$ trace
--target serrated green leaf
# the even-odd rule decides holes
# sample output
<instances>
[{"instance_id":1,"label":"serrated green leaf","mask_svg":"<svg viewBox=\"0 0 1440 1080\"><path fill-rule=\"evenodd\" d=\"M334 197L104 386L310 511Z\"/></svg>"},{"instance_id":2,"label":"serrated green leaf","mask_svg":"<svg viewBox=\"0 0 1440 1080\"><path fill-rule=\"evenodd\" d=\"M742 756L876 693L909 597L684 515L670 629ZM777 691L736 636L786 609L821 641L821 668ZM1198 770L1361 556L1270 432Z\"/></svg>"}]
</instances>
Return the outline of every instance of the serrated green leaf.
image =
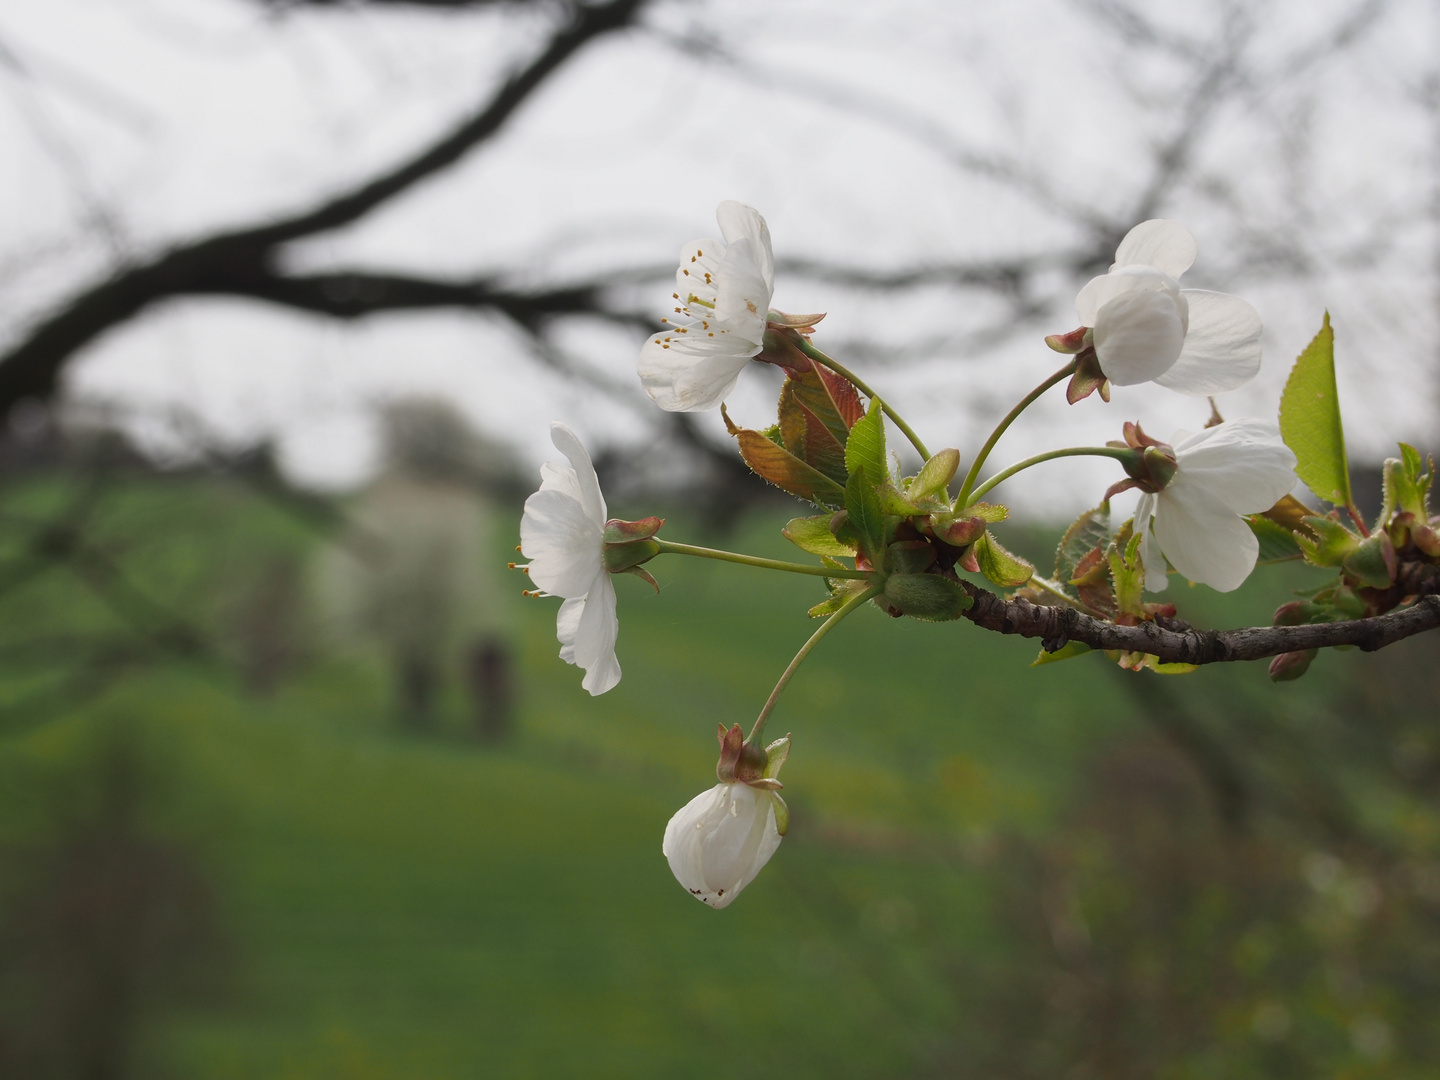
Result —
<instances>
[{"instance_id":1,"label":"serrated green leaf","mask_svg":"<svg viewBox=\"0 0 1440 1080\"><path fill-rule=\"evenodd\" d=\"M923 464L920 470L907 486L905 493L908 499L916 500L934 496L945 496L948 486L956 474L961 460L959 450L952 448L948 448L940 451Z\"/></svg>"},{"instance_id":2,"label":"serrated green leaf","mask_svg":"<svg viewBox=\"0 0 1440 1080\"><path fill-rule=\"evenodd\" d=\"M845 491L840 485L758 432L747 429L738 429L736 435L742 457L753 471L772 484L798 497L822 506L844 506Z\"/></svg>"},{"instance_id":3,"label":"serrated green leaf","mask_svg":"<svg viewBox=\"0 0 1440 1080\"><path fill-rule=\"evenodd\" d=\"M1258 564L1267 564L1302 558L1302 551L1293 534L1290 530L1259 514L1247 516L1246 520L1259 542Z\"/></svg>"},{"instance_id":4,"label":"serrated green leaf","mask_svg":"<svg viewBox=\"0 0 1440 1080\"><path fill-rule=\"evenodd\" d=\"M812 517L791 519L781 531L782 536L809 554L839 558L853 555L854 549L844 544L830 531L831 514Z\"/></svg>"},{"instance_id":5,"label":"serrated green leaf","mask_svg":"<svg viewBox=\"0 0 1440 1080\"><path fill-rule=\"evenodd\" d=\"M1012 554L1002 547L987 530L975 542L973 551L982 574L993 583L1005 587L1018 587L1028 582L1034 573L1034 567L1025 560Z\"/></svg>"},{"instance_id":6,"label":"serrated green leaf","mask_svg":"<svg viewBox=\"0 0 1440 1080\"><path fill-rule=\"evenodd\" d=\"M878 398L873 398L866 414L850 429L845 446L845 466L852 475L862 470L868 474L872 488L888 482L889 477L886 462L885 439L881 404Z\"/></svg>"},{"instance_id":7,"label":"serrated green leaf","mask_svg":"<svg viewBox=\"0 0 1440 1080\"><path fill-rule=\"evenodd\" d=\"M844 484L848 474L844 459L844 442L837 439L830 427L796 396L797 380L792 374L783 385L778 402L778 427L787 450L839 484ZM832 419L843 429L843 424L837 414ZM811 371L807 376L813 380L817 378Z\"/></svg>"},{"instance_id":8,"label":"serrated green leaf","mask_svg":"<svg viewBox=\"0 0 1440 1080\"><path fill-rule=\"evenodd\" d=\"M1320 567L1337 567L1342 565L1346 557L1358 547L1361 539L1332 518L1312 516L1304 519L1305 526L1314 534L1314 538L1298 533L1294 536L1307 562Z\"/></svg>"},{"instance_id":9,"label":"serrated green leaf","mask_svg":"<svg viewBox=\"0 0 1440 1080\"><path fill-rule=\"evenodd\" d=\"M885 547L885 521L874 486L863 469L857 469L851 476L845 490L845 504L848 514L848 523L859 535L862 549L875 570L883 570ZM856 425L857 430L864 421Z\"/></svg>"},{"instance_id":10,"label":"serrated green leaf","mask_svg":"<svg viewBox=\"0 0 1440 1080\"><path fill-rule=\"evenodd\" d=\"M1333 333L1327 311L1320 331L1297 359L1284 388L1280 405L1279 424L1283 440L1297 457L1296 475L1319 497L1337 505L1348 505L1351 500L1347 462L1334 368Z\"/></svg>"},{"instance_id":11,"label":"serrated green leaf","mask_svg":"<svg viewBox=\"0 0 1440 1080\"><path fill-rule=\"evenodd\" d=\"M1075 568L1090 551L1098 547L1103 551L1110 539L1110 511L1108 501L1095 508L1084 512L1071 524L1057 546L1054 579L1061 582L1067 582L1075 576Z\"/></svg>"},{"instance_id":12,"label":"serrated green leaf","mask_svg":"<svg viewBox=\"0 0 1440 1080\"><path fill-rule=\"evenodd\" d=\"M1117 612L1140 616L1145 616L1143 597L1145 569L1139 557L1141 534L1131 532L1126 539L1123 555L1116 542L1110 544L1106 554L1110 566ZM1121 534L1126 534L1123 528Z\"/></svg>"},{"instance_id":13,"label":"serrated green leaf","mask_svg":"<svg viewBox=\"0 0 1440 1080\"><path fill-rule=\"evenodd\" d=\"M1057 662L1092 652L1091 647L1083 642L1077 641L1069 641L1061 648L1053 652L1048 652L1042 649L1036 659L1030 666L1034 667Z\"/></svg>"}]
</instances>

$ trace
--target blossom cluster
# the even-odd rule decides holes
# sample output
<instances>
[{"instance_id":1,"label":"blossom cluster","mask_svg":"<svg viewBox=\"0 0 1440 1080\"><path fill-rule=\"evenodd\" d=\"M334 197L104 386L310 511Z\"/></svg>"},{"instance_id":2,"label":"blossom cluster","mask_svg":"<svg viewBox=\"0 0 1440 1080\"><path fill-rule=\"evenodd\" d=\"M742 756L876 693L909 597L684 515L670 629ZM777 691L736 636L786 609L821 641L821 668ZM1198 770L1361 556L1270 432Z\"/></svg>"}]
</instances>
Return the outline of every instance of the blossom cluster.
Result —
<instances>
[{"instance_id":1,"label":"blossom cluster","mask_svg":"<svg viewBox=\"0 0 1440 1080\"><path fill-rule=\"evenodd\" d=\"M961 454L953 448L930 454L906 422L857 377L813 346L817 315L791 315L772 309L775 265L769 228L757 210L727 201L716 210L722 239L699 239L682 247L666 328L644 342L636 369L644 392L663 410L690 412L720 409L751 362L774 364L786 373L777 426L761 433L724 422L754 472L823 511L787 525L785 537L825 563L815 568L666 542L657 536L661 519L611 520L590 458L572 430L557 421L551 439L568 462L543 465L540 489L526 501L520 539L536 594L562 597L557 623L561 658L584 670L583 689L600 695L620 680L614 573L632 573L656 585L642 564L661 553L689 554L823 576L831 595L810 612L828 618L785 671L747 739L737 725L720 731L719 783L694 798L669 821L661 848L674 874L688 892L717 909L733 901L777 849L789 819L776 774L789 751L789 738L765 746L759 739L776 698L798 663L835 622L869 600L893 615L942 621L962 616L974 599L961 570L1132 626L1174 606L1142 603L1140 593L1165 589L1167 564L1190 580L1224 591L1236 589L1255 567L1260 550L1252 519L1280 504L1296 483L1296 458L1273 421L1253 418L1222 421L1215 410L1207 427L1160 442L1127 422L1124 439L1101 447L1048 450L978 482L986 456L1015 413L996 428L953 495ZM1237 297L1178 285L1198 254L1194 237L1173 220L1137 224L1121 242L1110 270L1085 283L1075 301L1080 328L1045 340L1072 360L1039 390L1068 378L1072 404L1097 391L1108 403L1111 387L1151 382L1183 394L1208 398L1247 383L1260 370L1261 319L1252 306ZM1134 515L1119 532L1066 564L1065 580L1047 581L1002 547L990 532L1009 512L979 498L1010 475L1049 459L1085 454L1112 457L1126 472L1101 501L1131 487L1140 493ZM913 478L897 475L884 448L887 421L907 437L925 462Z\"/></svg>"}]
</instances>

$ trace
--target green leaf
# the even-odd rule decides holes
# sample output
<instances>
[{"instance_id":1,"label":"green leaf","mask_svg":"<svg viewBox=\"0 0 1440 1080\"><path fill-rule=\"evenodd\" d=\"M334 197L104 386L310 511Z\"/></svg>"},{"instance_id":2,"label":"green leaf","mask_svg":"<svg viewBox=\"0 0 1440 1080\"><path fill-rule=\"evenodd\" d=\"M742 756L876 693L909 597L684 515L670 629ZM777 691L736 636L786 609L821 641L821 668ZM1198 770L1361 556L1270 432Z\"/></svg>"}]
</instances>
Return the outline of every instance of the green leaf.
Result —
<instances>
[{"instance_id":1,"label":"green leaf","mask_svg":"<svg viewBox=\"0 0 1440 1080\"><path fill-rule=\"evenodd\" d=\"M741 455L752 470L772 484L791 494L821 506L839 507L845 503L845 491L839 484L760 433L749 429L737 429L734 433L737 438Z\"/></svg>"},{"instance_id":2,"label":"green leaf","mask_svg":"<svg viewBox=\"0 0 1440 1080\"><path fill-rule=\"evenodd\" d=\"M1110 509L1107 501L1096 508L1084 512L1069 527L1057 546L1055 568L1053 578L1059 582L1069 582L1075 575L1075 568L1090 551L1099 546L1103 551L1110 538Z\"/></svg>"},{"instance_id":3,"label":"green leaf","mask_svg":"<svg viewBox=\"0 0 1440 1080\"><path fill-rule=\"evenodd\" d=\"M1337 505L1348 505L1351 500L1346 453L1336 385L1333 350L1334 338L1327 311L1321 330L1297 359L1285 386L1280 405L1279 424L1284 443L1296 454L1298 476L1317 496Z\"/></svg>"},{"instance_id":4,"label":"green leaf","mask_svg":"<svg viewBox=\"0 0 1440 1080\"><path fill-rule=\"evenodd\" d=\"M848 473L845 463L843 436L838 440L831 428L796 396L797 379L792 375L782 387L778 405L778 425L783 445L787 450L839 484L845 484ZM836 413L832 419L844 430L840 417ZM814 381L818 377L811 371L807 376Z\"/></svg>"},{"instance_id":5,"label":"green leaf","mask_svg":"<svg viewBox=\"0 0 1440 1080\"><path fill-rule=\"evenodd\" d=\"M988 530L975 541L974 553L982 574L994 584L1007 587L1017 587L1028 582L1034 573L1034 567L1025 560L1009 552L1001 546Z\"/></svg>"},{"instance_id":6,"label":"green leaf","mask_svg":"<svg viewBox=\"0 0 1440 1080\"><path fill-rule=\"evenodd\" d=\"M1250 515L1245 519L1260 543L1258 561L1261 565L1302 558L1302 551L1292 531L1261 515Z\"/></svg>"},{"instance_id":7,"label":"green leaf","mask_svg":"<svg viewBox=\"0 0 1440 1080\"><path fill-rule=\"evenodd\" d=\"M1307 562L1320 567L1338 567L1359 545L1361 539L1338 522L1328 517L1309 516L1304 519L1305 526L1315 535L1315 540L1297 532L1295 538Z\"/></svg>"},{"instance_id":8,"label":"green leaf","mask_svg":"<svg viewBox=\"0 0 1440 1080\"><path fill-rule=\"evenodd\" d=\"M1069 641L1061 648L1053 652L1048 652L1042 649L1034 662L1030 666L1034 667L1056 662L1089 653L1093 651L1089 645L1079 641Z\"/></svg>"},{"instance_id":9,"label":"green leaf","mask_svg":"<svg viewBox=\"0 0 1440 1080\"><path fill-rule=\"evenodd\" d=\"M839 443L844 444L848 430L865 414L857 393L847 380L825 368L815 365L812 360L808 370L792 374L793 385L792 390L797 401L811 412L824 424Z\"/></svg>"},{"instance_id":10,"label":"green leaf","mask_svg":"<svg viewBox=\"0 0 1440 1080\"><path fill-rule=\"evenodd\" d=\"M885 440L880 400L876 398L871 400L869 410L850 430L845 446L845 466L852 475L863 469L868 475L872 486L878 486L887 482L889 477L886 461Z\"/></svg>"},{"instance_id":11,"label":"green leaf","mask_svg":"<svg viewBox=\"0 0 1440 1080\"><path fill-rule=\"evenodd\" d=\"M885 546L885 521L874 486L864 470L857 470L852 473L844 493L845 505L848 512L848 524L858 533L864 552L874 569L883 571Z\"/></svg>"},{"instance_id":12,"label":"green leaf","mask_svg":"<svg viewBox=\"0 0 1440 1080\"><path fill-rule=\"evenodd\" d=\"M1123 555L1115 542L1110 543L1107 553L1114 590L1117 612L1144 617L1146 613L1144 607L1143 592L1145 569L1139 557L1141 534L1132 532L1128 537ZM1123 528L1117 539L1126 534Z\"/></svg>"},{"instance_id":13,"label":"green leaf","mask_svg":"<svg viewBox=\"0 0 1440 1080\"><path fill-rule=\"evenodd\" d=\"M906 615L926 621L949 621L958 618L973 604L973 600L958 582L936 574L920 574L898 573L889 575L885 582L884 597L889 604Z\"/></svg>"},{"instance_id":14,"label":"green leaf","mask_svg":"<svg viewBox=\"0 0 1440 1080\"><path fill-rule=\"evenodd\" d=\"M792 519L781 531L782 536L806 552L819 556L830 556L836 558L853 556L855 550L841 542L830 529L831 515L820 515L813 517Z\"/></svg>"},{"instance_id":15,"label":"green leaf","mask_svg":"<svg viewBox=\"0 0 1440 1080\"><path fill-rule=\"evenodd\" d=\"M940 451L923 464L920 470L907 486L905 493L909 500L918 500L933 496L944 496L950 483L956 474L961 460L959 450L952 448L948 448Z\"/></svg>"},{"instance_id":16,"label":"green leaf","mask_svg":"<svg viewBox=\"0 0 1440 1080\"><path fill-rule=\"evenodd\" d=\"M808 615L812 618L824 617L835 613L848 601L868 586L865 581L853 579L830 580L830 595L825 599L808 610Z\"/></svg>"}]
</instances>

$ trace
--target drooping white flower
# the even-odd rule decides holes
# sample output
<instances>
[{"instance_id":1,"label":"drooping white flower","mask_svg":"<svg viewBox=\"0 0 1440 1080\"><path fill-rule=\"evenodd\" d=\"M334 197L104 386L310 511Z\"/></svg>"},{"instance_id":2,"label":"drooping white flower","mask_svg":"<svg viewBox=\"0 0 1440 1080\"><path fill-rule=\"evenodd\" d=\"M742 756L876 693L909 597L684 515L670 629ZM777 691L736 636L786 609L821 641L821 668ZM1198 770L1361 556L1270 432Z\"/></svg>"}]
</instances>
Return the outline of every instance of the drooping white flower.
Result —
<instances>
[{"instance_id":1,"label":"drooping white flower","mask_svg":"<svg viewBox=\"0 0 1440 1080\"><path fill-rule=\"evenodd\" d=\"M1152 381L1184 394L1207 396L1238 388L1260 371L1262 322L1252 305L1234 296L1203 290L1180 289L1177 279L1193 264L1198 248L1192 235L1178 222L1156 219L1137 224L1121 242L1109 272L1091 279L1077 295L1076 309L1082 325L1093 328L1093 341L1099 366L1111 383L1122 386Z\"/></svg>"},{"instance_id":2,"label":"drooping white flower","mask_svg":"<svg viewBox=\"0 0 1440 1080\"><path fill-rule=\"evenodd\" d=\"M569 459L569 466L548 462L541 466L541 488L526 500L520 528L522 551L530 560L527 572L540 590L564 598L557 617L557 636L561 644L560 657L587 672L581 686L595 696L617 685L622 673L615 652L618 629L615 591L602 557L607 510L590 457L574 433L561 422L551 424L552 443Z\"/></svg>"},{"instance_id":3,"label":"drooping white flower","mask_svg":"<svg viewBox=\"0 0 1440 1080\"><path fill-rule=\"evenodd\" d=\"M1160 552L1189 580L1204 583L1223 593L1237 588L1253 570L1258 556L1258 540L1241 516L1267 511L1294 487L1296 457L1283 441L1274 421L1238 418L1174 441L1176 469L1168 484L1157 493L1142 495L1135 512L1135 527L1141 534L1141 555L1146 571L1146 587L1155 592L1165 588L1166 576ZM1155 550L1149 527L1152 520L1160 551Z\"/></svg>"},{"instance_id":4,"label":"drooping white flower","mask_svg":"<svg viewBox=\"0 0 1440 1080\"><path fill-rule=\"evenodd\" d=\"M735 201L725 201L716 210L724 243L704 238L683 246L676 278L674 314L666 319L671 328L653 336L642 348L637 369L644 389L654 402L667 411L699 411L717 408L734 388L747 362L761 351L774 284L774 263L769 230L763 218L755 209Z\"/></svg>"},{"instance_id":5,"label":"drooping white flower","mask_svg":"<svg viewBox=\"0 0 1440 1080\"><path fill-rule=\"evenodd\" d=\"M753 880L778 847L782 838L777 822L777 796L773 791L740 782L723 782L695 797L672 817L666 827L662 849L678 882L705 904L717 908L724 908Z\"/></svg>"}]
</instances>

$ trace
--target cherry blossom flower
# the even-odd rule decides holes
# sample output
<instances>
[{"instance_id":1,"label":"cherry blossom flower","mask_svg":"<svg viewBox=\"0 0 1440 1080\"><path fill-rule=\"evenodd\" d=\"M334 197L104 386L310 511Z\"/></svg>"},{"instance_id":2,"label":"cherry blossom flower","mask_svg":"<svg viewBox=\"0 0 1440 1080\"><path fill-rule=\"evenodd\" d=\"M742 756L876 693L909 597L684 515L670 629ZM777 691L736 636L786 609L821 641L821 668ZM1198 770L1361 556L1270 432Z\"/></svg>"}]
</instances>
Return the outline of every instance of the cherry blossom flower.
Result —
<instances>
[{"instance_id":1,"label":"cherry blossom flower","mask_svg":"<svg viewBox=\"0 0 1440 1080\"><path fill-rule=\"evenodd\" d=\"M1193 264L1198 248L1192 235L1178 222L1156 219L1137 224L1121 242L1109 272L1091 279L1076 297L1076 311L1084 327L1093 328L1093 342L1099 366L1111 383L1122 386L1150 381L1185 394L1207 396L1238 388L1258 374L1261 359L1260 338L1262 326L1258 313L1246 301L1223 293L1180 288L1177 279Z\"/></svg>"},{"instance_id":2,"label":"cherry blossom flower","mask_svg":"<svg viewBox=\"0 0 1440 1080\"><path fill-rule=\"evenodd\" d=\"M723 782L695 797L673 816L666 827L662 849L678 882L701 901L715 908L724 908L753 880L779 846L782 836L777 825L777 795L771 790L741 782Z\"/></svg>"},{"instance_id":3,"label":"cherry blossom flower","mask_svg":"<svg viewBox=\"0 0 1440 1080\"><path fill-rule=\"evenodd\" d=\"M1224 592L1234 590L1250 575L1258 556L1258 541L1242 516L1267 511L1294 487L1296 457L1283 441L1274 421L1239 418L1184 437L1178 433L1173 444L1176 466L1174 475L1158 493L1142 495L1135 513L1135 528L1142 534L1141 555L1146 571L1146 588L1157 592L1166 586L1165 566L1160 550L1181 575ZM1160 551L1156 551L1150 533L1151 520Z\"/></svg>"},{"instance_id":4,"label":"cherry blossom flower","mask_svg":"<svg viewBox=\"0 0 1440 1080\"><path fill-rule=\"evenodd\" d=\"M672 327L652 337L642 348L637 369L644 389L654 402L667 411L699 411L716 409L731 392L747 362L761 351L774 285L774 262L768 226L757 211L737 201L721 202L716 212L724 243L705 238L686 245L681 252L673 316L666 319Z\"/></svg>"},{"instance_id":5,"label":"cherry blossom flower","mask_svg":"<svg viewBox=\"0 0 1440 1080\"><path fill-rule=\"evenodd\" d=\"M615 591L603 558L607 510L590 457L576 435L560 421L551 424L552 443L569 459L569 466L548 462L541 466L541 488L526 500L520 528L523 554L531 560L526 570L542 595L551 594L564 598L557 617L557 636L561 644L560 657L587 672L581 686L596 696L617 685L622 673L615 654L618 627Z\"/></svg>"}]
</instances>

